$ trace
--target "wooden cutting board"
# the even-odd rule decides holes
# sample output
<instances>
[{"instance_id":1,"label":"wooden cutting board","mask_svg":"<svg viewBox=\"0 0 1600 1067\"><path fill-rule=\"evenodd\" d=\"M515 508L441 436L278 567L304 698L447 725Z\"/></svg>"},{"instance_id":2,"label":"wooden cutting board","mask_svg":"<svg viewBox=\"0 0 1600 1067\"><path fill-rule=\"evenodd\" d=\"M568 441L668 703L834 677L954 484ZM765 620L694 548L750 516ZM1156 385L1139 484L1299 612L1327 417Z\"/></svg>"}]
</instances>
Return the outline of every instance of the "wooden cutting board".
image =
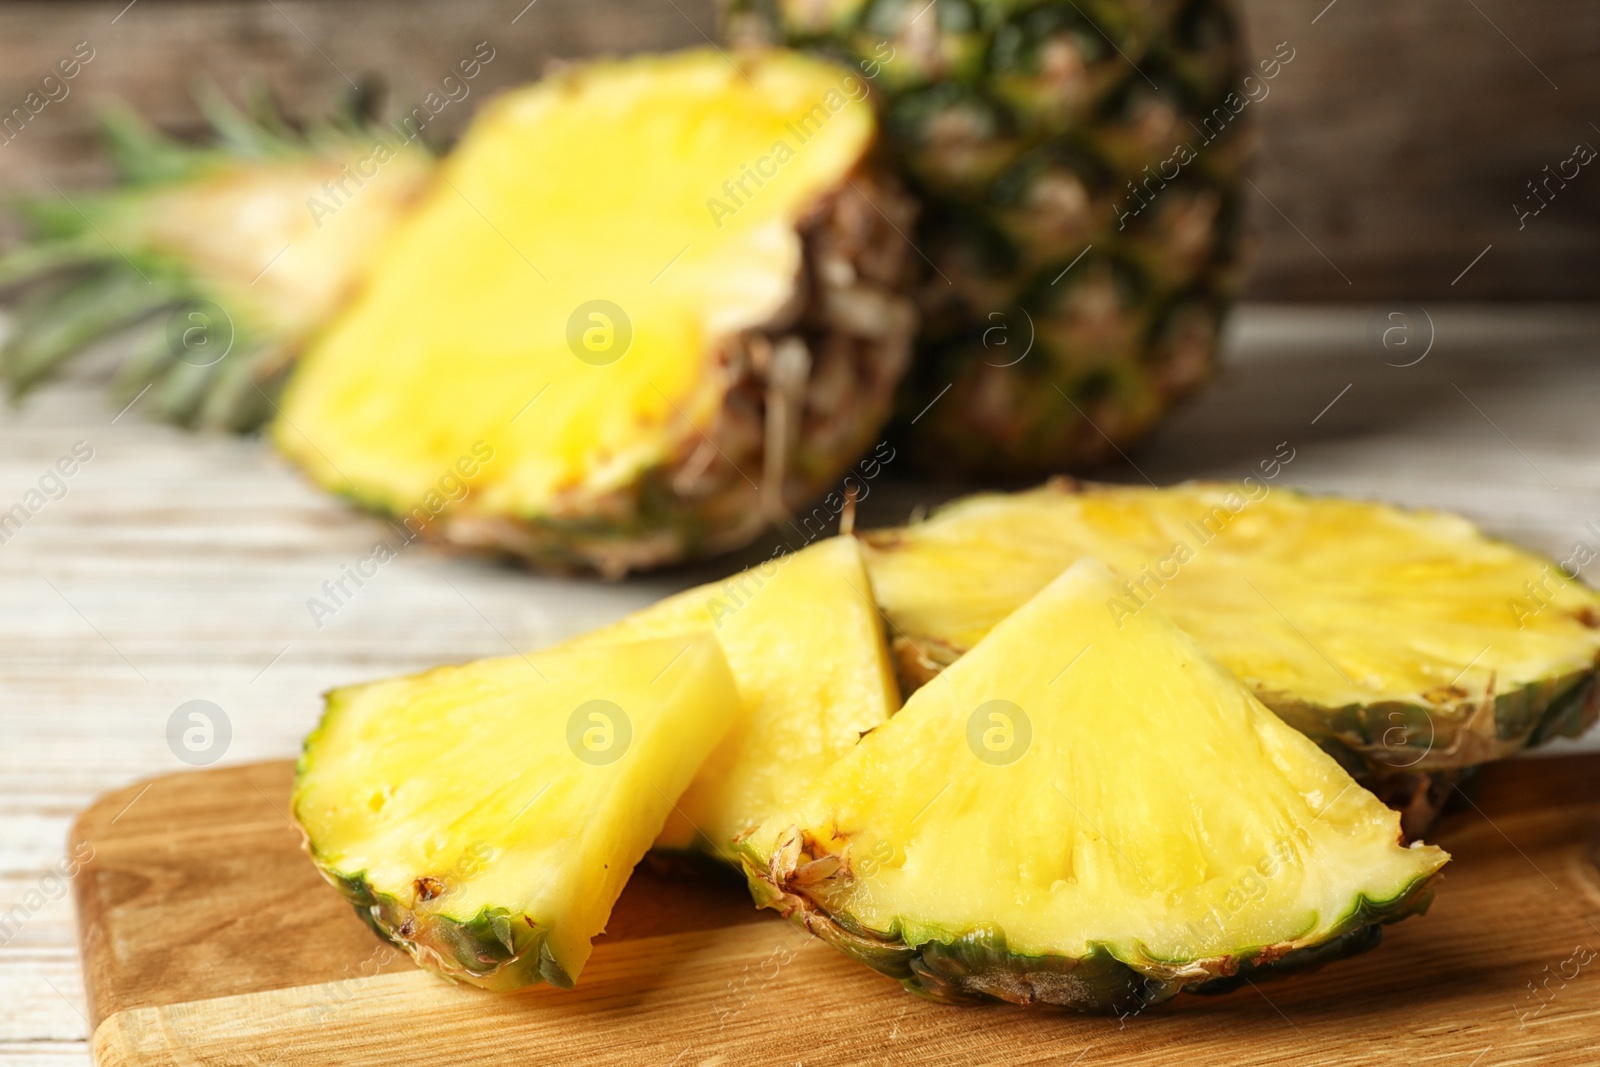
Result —
<instances>
[{"instance_id":1,"label":"wooden cutting board","mask_svg":"<svg viewBox=\"0 0 1600 1067\"><path fill-rule=\"evenodd\" d=\"M641 869L632 881L574 992L542 988L515 995L490 994L436 980L378 941L311 868L285 815L292 768L287 761L162 777L106 796L81 816L73 846L94 851L75 884L96 1062L102 1065L422 1065L530 1063L701 1065L909 1064L1260 1065L1438 1064L1447 1067L1600 1064L1600 788L1600 756L1505 763L1486 774L1476 799L1447 816L1436 837L1455 855L1431 914L1393 927L1379 950L1310 976L1245 988L1223 997L1186 997L1140 1015L1119 1019L1004 1006L954 1007L923 1002L774 917L753 910L739 885L710 876Z\"/></svg>"}]
</instances>

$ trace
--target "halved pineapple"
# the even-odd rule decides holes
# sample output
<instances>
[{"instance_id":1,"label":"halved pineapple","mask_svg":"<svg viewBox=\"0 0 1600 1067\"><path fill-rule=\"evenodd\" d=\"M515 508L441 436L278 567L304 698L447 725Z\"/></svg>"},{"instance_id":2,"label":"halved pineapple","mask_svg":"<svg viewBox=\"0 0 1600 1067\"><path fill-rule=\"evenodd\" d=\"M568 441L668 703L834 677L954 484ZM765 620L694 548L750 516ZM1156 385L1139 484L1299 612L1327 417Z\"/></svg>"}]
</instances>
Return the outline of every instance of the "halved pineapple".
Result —
<instances>
[{"instance_id":1,"label":"halved pineapple","mask_svg":"<svg viewBox=\"0 0 1600 1067\"><path fill-rule=\"evenodd\" d=\"M1379 925L1424 909L1445 853L1431 846L1401 847L1398 816L1359 786L1326 754L1275 716L1154 606L1118 622L1107 609L1124 591L1102 564L1085 558L1044 588L786 807L739 844L755 894L836 946L936 1000L990 998L1097 1010L1135 1010L1187 990L1215 991L1246 976L1312 965L1375 945Z\"/></svg>"},{"instance_id":2,"label":"halved pineapple","mask_svg":"<svg viewBox=\"0 0 1600 1067\"><path fill-rule=\"evenodd\" d=\"M376 931L440 974L489 988L507 989L541 981L572 986L635 864L660 830L674 802L741 712L738 693L714 638L702 633L596 648L564 650L486 660L331 692L323 721L307 740L298 768L292 808L312 859Z\"/></svg>"},{"instance_id":3,"label":"halved pineapple","mask_svg":"<svg viewBox=\"0 0 1600 1067\"><path fill-rule=\"evenodd\" d=\"M19 396L102 335L142 329L113 386L121 405L150 390L148 404L163 417L186 424L251 430L269 415L282 381L308 338L349 300L397 220L413 203L432 170L432 158L420 146L369 126L355 101L336 120L291 132L265 100L246 116L213 92L201 101L219 136L215 146L182 145L154 131L125 108L106 112L104 128L124 186L108 193L78 192L24 202L20 209L34 229L33 242L0 260L0 290L25 286L14 330L0 356L0 375Z\"/></svg>"},{"instance_id":4,"label":"halved pineapple","mask_svg":"<svg viewBox=\"0 0 1600 1067\"><path fill-rule=\"evenodd\" d=\"M1421 829L1438 799L1426 777L1493 760L1557 735L1576 735L1595 720L1600 596L1555 563L1486 536L1459 516L1345 499L1312 497L1257 481L1240 485L1189 484L1161 490L1056 481L1026 493L978 495L950 505L922 524L867 535L867 556L876 594L894 628L903 680L912 688L967 649L1074 560L1091 555L1107 562L1125 582L1104 611L1122 621L1156 604L1281 716L1415 812L1408 828Z\"/></svg>"},{"instance_id":5,"label":"halved pineapple","mask_svg":"<svg viewBox=\"0 0 1600 1067\"><path fill-rule=\"evenodd\" d=\"M739 545L833 479L867 446L887 416L894 387L905 367L914 314L903 295L908 208L868 161L878 130L861 81L847 69L779 50L728 55L709 49L576 67L500 98L480 115L359 299L320 338L289 385L274 438L318 483L400 517L422 514L416 532L557 566L587 566L612 574ZM481 454L464 500L424 508L465 458Z\"/></svg>"},{"instance_id":6,"label":"halved pineapple","mask_svg":"<svg viewBox=\"0 0 1600 1067\"><path fill-rule=\"evenodd\" d=\"M655 846L663 849L701 848L731 860L734 840L792 800L863 735L886 721L900 703L879 617L858 543L849 536L833 538L751 568L730 579L688 590L619 622L570 642L563 647L592 647L705 629L716 634L743 698L745 711L677 804Z\"/></svg>"}]
</instances>

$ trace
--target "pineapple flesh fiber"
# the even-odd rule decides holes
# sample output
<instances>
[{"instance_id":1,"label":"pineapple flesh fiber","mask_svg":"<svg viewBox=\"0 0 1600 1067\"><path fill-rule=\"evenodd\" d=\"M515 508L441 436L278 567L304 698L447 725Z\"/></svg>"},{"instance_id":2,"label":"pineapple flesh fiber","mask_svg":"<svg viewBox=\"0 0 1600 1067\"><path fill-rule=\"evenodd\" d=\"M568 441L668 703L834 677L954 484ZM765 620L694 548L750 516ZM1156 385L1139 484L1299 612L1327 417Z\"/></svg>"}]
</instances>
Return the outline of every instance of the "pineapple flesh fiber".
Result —
<instances>
[{"instance_id":1,"label":"pineapple flesh fiber","mask_svg":"<svg viewBox=\"0 0 1600 1067\"><path fill-rule=\"evenodd\" d=\"M102 117L106 137L123 186L113 191L25 201L18 208L34 233L31 242L0 260L0 288L19 297L14 327L0 356L0 377L20 397L98 339L119 334L131 353L119 367L111 390L119 407L149 391L148 406L164 418L184 425L247 431L266 420L284 380L310 336L348 302L399 217L413 205L432 171L433 161L421 147L377 132L366 121L361 100L350 100L335 119L291 131L264 97L243 113L212 90L200 101L217 134L216 144L187 146L156 132L126 109L111 109ZM308 209L341 187L348 196L332 218Z\"/></svg>"},{"instance_id":2,"label":"pineapple flesh fiber","mask_svg":"<svg viewBox=\"0 0 1600 1067\"><path fill-rule=\"evenodd\" d=\"M1294 50L1282 44L1250 69L1244 65L1241 30L1226 0L812 0L726 0L725 29L734 40L773 39L854 63L871 81L893 159L922 206L915 240L929 262L918 294L924 322L915 363L902 396L901 427L915 456L929 466L1010 477L1039 476L1094 464L1141 439L1169 407L1209 377L1222 318L1235 290L1243 164L1247 155L1250 100L1261 98Z\"/></svg>"},{"instance_id":3,"label":"pineapple flesh fiber","mask_svg":"<svg viewBox=\"0 0 1600 1067\"><path fill-rule=\"evenodd\" d=\"M875 592L895 634L897 665L908 692L976 645L993 627L1079 557L1099 557L1123 577L1100 611L1121 623L1154 605L1170 616L1283 719L1317 741L1368 786L1407 813L1407 832L1421 833L1462 771L1558 736L1577 736L1595 721L1600 647L1600 597L1561 565L1485 535L1460 516L1272 489L1259 480L1238 485L1191 483L1163 490L1055 481L1030 492L976 495L949 505L922 523L864 535Z\"/></svg>"},{"instance_id":4,"label":"pineapple flesh fiber","mask_svg":"<svg viewBox=\"0 0 1600 1067\"><path fill-rule=\"evenodd\" d=\"M742 713L738 691L715 639L704 632L603 647L559 650L489 660L333 691L321 724L308 738L297 771L292 808L312 859L378 934L407 951L419 964L449 977L498 991L543 981L569 988L577 978L624 885L696 772ZM514 755L485 770L485 745Z\"/></svg>"},{"instance_id":5,"label":"pineapple flesh fiber","mask_svg":"<svg viewBox=\"0 0 1600 1067\"><path fill-rule=\"evenodd\" d=\"M655 846L672 850L697 848L734 863L735 839L794 797L869 731L887 721L901 703L858 541L843 535L751 568L728 580L688 590L617 623L569 642L563 647L592 647L708 629L717 636L744 700L745 712L678 802Z\"/></svg>"},{"instance_id":6,"label":"pineapple flesh fiber","mask_svg":"<svg viewBox=\"0 0 1600 1067\"><path fill-rule=\"evenodd\" d=\"M457 545L505 552L547 566L595 569L609 575L735 548L821 490L866 448L886 420L907 359L916 316L906 295L910 204L871 162L878 124L856 73L797 53L761 50L726 55L710 49L571 67L485 107L417 210L405 219L361 296L318 338L288 385L273 439L320 484L379 511L418 518L419 533ZM428 502L464 456L493 456L473 464L466 496L436 515Z\"/></svg>"},{"instance_id":7,"label":"pineapple flesh fiber","mask_svg":"<svg viewBox=\"0 0 1600 1067\"><path fill-rule=\"evenodd\" d=\"M1105 606L1123 590L1103 564L1084 558L1011 614L791 803L739 842L756 898L923 996L950 1001L989 999L1128 1013L1165 1001L1181 991L1218 992L1250 979L1302 969L1375 946L1381 926L1425 909L1446 854L1433 846L1400 844L1399 816L1357 785L1333 759L1279 719L1153 605L1117 624Z\"/></svg>"}]
</instances>

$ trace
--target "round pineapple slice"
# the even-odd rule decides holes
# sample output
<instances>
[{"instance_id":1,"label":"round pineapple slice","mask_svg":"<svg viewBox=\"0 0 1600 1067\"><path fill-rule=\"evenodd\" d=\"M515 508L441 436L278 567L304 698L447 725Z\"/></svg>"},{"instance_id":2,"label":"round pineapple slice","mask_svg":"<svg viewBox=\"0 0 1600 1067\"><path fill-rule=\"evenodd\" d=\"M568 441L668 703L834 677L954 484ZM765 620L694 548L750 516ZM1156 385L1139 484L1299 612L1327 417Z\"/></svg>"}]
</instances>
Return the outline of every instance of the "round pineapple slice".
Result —
<instances>
[{"instance_id":1,"label":"round pineapple slice","mask_svg":"<svg viewBox=\"0 0 1600 1067\"><path fill-rule=\"evenodd\" d=\"M851 71L792 53L699 51L580 66L498 99L479 116L358 300L320 337L289 385L273 436L281 449L323 485L406 520L414 532L469 547L502 550L545 565L591 567L610 575L734 547L820 490L867 446L887 415L893 390L905 367L914 314L900 293L907 259L905 203L868 163L877 130L864 82ZM444 501L439 485L465 477L466 492Z\"/></svg>"},{"instance_id":2,"label":"round pineapple slice","mask_svg":"<svg viewBox=\"0 0 1600 1067\"><path fill-rule=\"evenodd\" d=\"M1074 560L1089 555L1106 561L1125 583L1104 610L1121 621L1157 605L1284 719L1316 740L1399 806L1415 810L1407 829L1420 832L1440 799L1429 778L1505 756L1558 735L1576 736L1596 719L1596 663L1600 655L1600 596L1575 578L1576 571L1486 536L1461 517L1345 499L1314 497L1253 482L1239 485L1189 484L1161 490L1055 481L1031 492L977 495L948 506L924 523L867 535L867 556L876 594L894 628L903 681L918 685L967 649Z\"/></svg>"},{"instance_id":3,"label":"round pineapple slice","mask_svg":"<svg viewBox=\"0 0 1600 1067\"><path fill-rule=\"evenodd\" d=\"M1433 877L1449 856L1433 846L1399 844L1399 818L1306 738L1286 725L1153 606L1119 621L1107 610L1124 592L1102 563L1084 558L1018 609L806 790L739 843L756 898L923 995L943 1000L990 999L1133 1012L1186 991L1216 992L1248 978L1302 969L1376 945L1380 925L1426 909Z\"/></svg>"},{"instance_id":4,"label":"round pineapple slice","mask_svg":"<svg viewBox=\"0 0 1600 1067\"><path fill-rule=\"evenodd\" d=\"M543 981L572 986L624 885L700 766L740 715L739 695L716 641L708 634L690 634L598 648L562 650L493 659L333 691L321 724L307 739L297 770L292 809L312 859L377 933L406 950L420 964L452 978L499 991ZM484 762L491 751L512 757Z\"/></svg>"}]
</instances>

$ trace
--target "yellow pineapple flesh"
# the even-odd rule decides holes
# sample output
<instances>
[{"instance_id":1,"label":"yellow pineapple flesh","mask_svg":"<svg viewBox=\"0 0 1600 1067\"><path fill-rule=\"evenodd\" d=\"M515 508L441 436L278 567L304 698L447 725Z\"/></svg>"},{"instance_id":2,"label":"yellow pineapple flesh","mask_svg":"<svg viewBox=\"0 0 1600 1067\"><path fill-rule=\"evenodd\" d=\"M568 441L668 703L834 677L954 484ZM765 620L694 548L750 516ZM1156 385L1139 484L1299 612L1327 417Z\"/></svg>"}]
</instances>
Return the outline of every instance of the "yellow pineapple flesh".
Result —
<instances>
[{"instance_id":1,"label":"yellow pineapple flesh","mask_svg":"<svg viewBox=\"0 0 1600 1067\"><path fill-rule=\"evenodd\" d=\"M1120 623L1104 608L1121 584L1100 562L1084 558L995 626L971 651L912 696L905 707L739 845L758 899L781 910L843 950L937 999L993 998L1101 1010L1160 1002L1184 989L1218 989L1242 975L1313 965L1374 944L1377 926L1425 908L1431 879L1448 857L1436 847L1400 845L1399 819L1305 737L1288 727L1154 606Z\"/></svg>"},{"instance_id":2,"label":"yellow pineapple flesh","mask_svg":"<svg viewBox=\"0 0 1600 1067\"><path fill-rule=\"evenodd\" d=\"M1559 564L1486 536L1462 518L1441 512L1407 511L1374 502L1309 496L1254 480L1240 485L1197 483L1162 489L1056 483L1018 494L983 494L957 502L917 525L867 535L867 557L877 595L900 640L902 661L918 682L953 660L1079 557L1099 557L1119 576L1101 611L1119 626L1158 606L1286 720L1371 773L1451 769L1500 758L1559 733L1576 733L1594 719L1594 672L1600 650L1600 597Z\"/></svg>"},{"instance_id":3,"label":"yellow pineapple flesh","mask_svg":"<svg viewBox=\"0 0 1600 1067\"><path fill-rule=\"evenodd\" d=\"M857 541L847 536L830 539L755 566L728 580L691 589L563 647L592 647L704 629L717 636L744 701L744 712L677 804L655 846L672 850L699 846L731 860L734 840L788 802L869 731L885 723L900 703L879 617Z\"/></svg>"},{"instance_id":4,"label":"yellow pineapple flesh","mask_svg":"<svg viewBox=\"0 0 1600 1067\"><path fill-rule=\"evenodd\" d=\"M505 549L544 563L594 566L612 573L742 542L850 463L888 413L888 392L905 363L911 305L894 291L904 246L885 246L867 157L878 128L859 79L846 70L792 53L703 50L580 66L498 99L481 113L358 300L323 333L290 383L274 438L319 483L381 510L406 516L475 447L493 452L432 531L457 543Z\"/></svg>"},{"instance_id":5,"label":"yellow pineapple flesh","mask_svg":"<svg viewBox=\"0 0 1600 1067\"><path fill-rule=\"evenodd\" d=\"M543 981L567 987L576 981L631 871L660 831L675 802L743 709L718 643L709 634L692 633L603 647L561 650L492 659L334 691L298 765L292 809L313 861L376 931L440 974L494 990Z\"/></svg>"}]
</instances>

